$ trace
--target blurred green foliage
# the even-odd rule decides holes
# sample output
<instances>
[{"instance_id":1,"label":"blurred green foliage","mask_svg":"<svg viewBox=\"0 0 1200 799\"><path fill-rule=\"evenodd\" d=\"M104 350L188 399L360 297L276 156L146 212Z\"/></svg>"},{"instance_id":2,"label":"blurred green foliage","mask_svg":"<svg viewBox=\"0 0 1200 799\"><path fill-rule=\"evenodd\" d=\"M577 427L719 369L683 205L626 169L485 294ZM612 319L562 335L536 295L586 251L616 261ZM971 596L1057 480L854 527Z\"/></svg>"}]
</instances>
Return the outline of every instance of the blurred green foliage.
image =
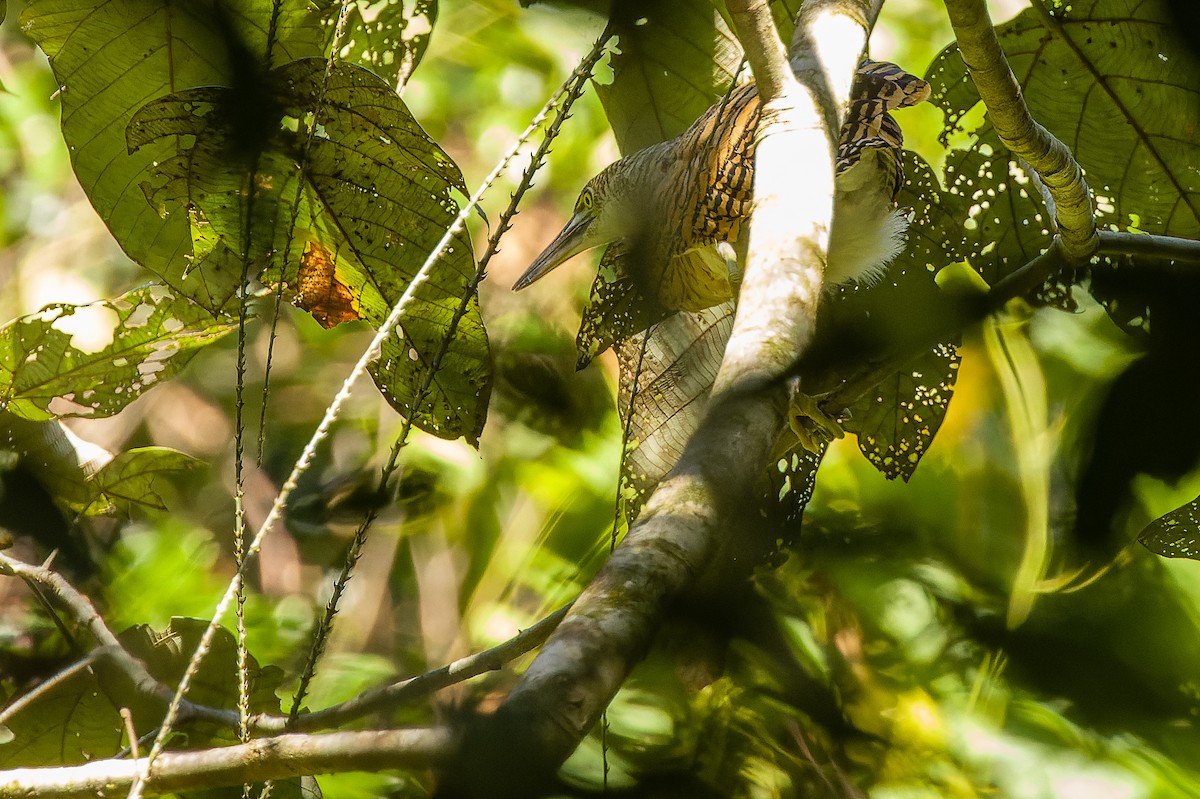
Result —
<instances>
[{"instance_id":1,"label":"blurred green foliage","mask_svg":"<svg viewBox=\"0 0 1200 799\"><path fill-rule=\"evenodd\" d=\"M1192 797L1200 794L1200 563L1161 561L1135 545L1105 559L1079 552L1058 532L1043 541L1029 525L1031 484L1049 498L1050 529L1064 530L1071 486L1104 389L1135 355L1110 317L1084 296L1078 314L1022 309L989 332L967 331L955 394L941 429L908 483L889 482L845 440L826 455L797 545L779 568L760 570L751 589L716 608L682 609L608 711L607 728L589 737L563 769L564 795L617 795L789 797ZM381 501L374 489L401 420L375 393L355 394L250 573L245 614L249 652L270 671L257 706L289 710L314 623L365 509L381 511L305 705L317 709L500 642L575 596L603 561L611 542L620 442L609 360L574 373L573 329L590 277L587 269L517 302L506 285L560 224L582 182L617 154L600 104L591 93L579 103L531 199L480 293L496 365L496 391L478 449L415 433L404 451L395 497ZM60 548L59 566L92 598L111 627L151 644L169 625L187 641L212 610L234 568L231 538L235 336L199 351L184 371L109 419L71 421L77 435L115 453L152 445L172 447L209 463L154 484L165 510L137 509L114 519L88 519L21 488L19 459L3 460L0 523L19 529L15 555L32 561ZM67 148L57 130L56 86L43 58L15 27L16 8L0 30L0 277L3 320L34 313L50 302L84 303L121 294L144 279L113 242L72 177ZM468 187L477 183L605 27L605 20L580 4L537 4L525 11L507 0L440 2L433 37L403 96L414 117L462 169ZM310 317L285 307L277 328L255 319L249 329L246 419L258 419L269 344L272 354L264 447L248 464L248 520L255 526L329 400L370 336L364 328L324 331ZM15 579L0 580L0 700L15 698L79 657L48 613ZM950 35L924 0L889 0L872 52L921 73ZM67 682L43 707L74 701L91 756L110 756L125 745L113 703L99 682ZM524 660L372 723L427 724L504 695ZM1120 521L1123 540L1200 493L1195 470L1175 482L1138 477L1134 502ZM987 334L1029 356L1015 365L1046 411L1026 441L1014 436L999 373L1012 368L988 349ZM424 795L427 773L320 777L328 796ZM899 114L909 143L940 170L940 116L928 105ZM227 708L236 693L227 634L206 699ZM492 225L517 175L508 171L481 206ZM0 757L6 765L67 761L28 754L0 736ZM1028 448L1035 437L1045 460L1031 473ZM474 241L487 237L487 222L472 218ZM15 722L7 727L20 748L26 730ZM212 739L189 729L189 746ZM178 670L177 649L160 666Z\"/></svg>"}]
</instances>

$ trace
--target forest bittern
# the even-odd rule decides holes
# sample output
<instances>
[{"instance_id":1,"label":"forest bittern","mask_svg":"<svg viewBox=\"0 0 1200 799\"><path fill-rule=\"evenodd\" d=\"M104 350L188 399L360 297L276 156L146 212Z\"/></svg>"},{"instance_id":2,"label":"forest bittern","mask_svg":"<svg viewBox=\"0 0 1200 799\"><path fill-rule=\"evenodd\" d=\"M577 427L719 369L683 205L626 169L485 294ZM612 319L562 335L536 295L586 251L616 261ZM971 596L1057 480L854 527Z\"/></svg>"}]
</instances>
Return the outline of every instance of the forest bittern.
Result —
<instances>
[{"instance_id":1,"label":"forest bittern","mask_svg":"<svg viewBox=\"0 0 1200 799\"><path fill-rule=\"evenodd\" d=\"M734 297L740 275L714 245L732 243L741 260L745 251L745 225L752 197L755 141L760 105L754 82L735 88L725 99L711 107L682 135L619 159L590 180L580 194L570 221L513 286L519 291L579 252L618 241L640 252L637 280L642 291L667 311L699 311ZM930 94L928 84L889 63L864 61L857 72L846 122L840 134L837 163L837 212L830 236L825 285L875 278L902 247L906 220L893 206L903 178L900 163L901 131L887 111L921 102Z\"/></svg>"}]
</instances>

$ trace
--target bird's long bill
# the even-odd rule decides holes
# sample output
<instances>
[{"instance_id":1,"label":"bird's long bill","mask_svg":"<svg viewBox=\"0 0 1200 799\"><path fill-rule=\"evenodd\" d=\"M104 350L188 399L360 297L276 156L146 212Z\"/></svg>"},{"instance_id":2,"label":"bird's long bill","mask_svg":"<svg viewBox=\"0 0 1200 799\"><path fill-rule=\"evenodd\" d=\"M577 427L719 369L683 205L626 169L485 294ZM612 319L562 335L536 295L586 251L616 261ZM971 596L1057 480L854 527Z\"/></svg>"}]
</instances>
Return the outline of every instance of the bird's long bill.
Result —
<instances>
[{"instance_id":1,"label":"bird's long bill","mask_svg":"<svg viewBox=\"0 0 1200 799\"><path fill-rule=\"evenodd\" d=\"M513 290L521 290L530 285L576 254L592 246L584 241L593 218L590 213L576 213L557 236L537 258L513 286Z\"/></svg>"}]
</instances>

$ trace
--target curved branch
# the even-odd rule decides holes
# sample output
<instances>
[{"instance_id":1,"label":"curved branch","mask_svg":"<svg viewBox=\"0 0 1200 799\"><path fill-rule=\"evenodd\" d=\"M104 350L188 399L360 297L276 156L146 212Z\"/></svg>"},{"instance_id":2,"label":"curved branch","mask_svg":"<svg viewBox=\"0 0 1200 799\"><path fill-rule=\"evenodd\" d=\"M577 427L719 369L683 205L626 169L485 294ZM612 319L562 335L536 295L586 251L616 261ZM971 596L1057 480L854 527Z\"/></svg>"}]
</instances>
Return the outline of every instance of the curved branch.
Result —
<instances>
[{"instance_id":1,"label":"curved branch","mask_svg":"<svg viewBox=\"0 0 1200 799\"><path fill-rule=\"evenodd\" d=\"M455 735L445 728L380 731L339 732L319 735L293 734L255 740L245 744L187 752L164 752L155 759L153 774L147 774L147 758L124 760L107 759L70 767L16 769L0 772L0 799L81 799L125 796L137 777L144 795L152 795L286 779L298 776L349 771L374 771L399 768L426 767L443 762L455 746Z\"/></svg>"},{"instance_id":2,"label":"curved branch","mask_svg":"<svg viewBox=\"0 0 1200 799\"><path fill-rule=\"evenodd\" d=\"M834 109L824 102L830 86L848 89L877 0L807 0L798 21L804 43L823 40L813 30L831 22L858 31L857 44L820 53L826 70L819 78L778 76L783 49L763 0L729 1L754 69L778 77L783 95L771 95L759 84L764 107L759 127L750 259L732 340L705 417L675 467L649 499L639 519L585 591L496 714L479 719L466 730L459 755L443 773L438 796L534 796L594 725L635 663L647 651L667 606L696 589L703 574L729 571L729 559L719 557L734 528L744 525L756 484L784 419L787 395L779 378L808 342L821 283L833 195L834 121L849 97L834 95ZM802 179L783 185L766 176L795 173L796 153L812 154ZM781 204L787 206L788 226L775 225ZM841 79L826 77L836 69L845 69ZM773 199L762 199L762 179ZM814 186L814 172L828 173ZM787 267L772 261L787 258Z\"/></svg>"},{"instance_id":3,"label":"curved branch","mask_svg":"<svg viewBox=\"0 0 1200 799\"><path fill-rule=\"evenodd\" d=\"M988 117L1001 140L1012 152L1025 160L1038 172L1054 200L1056 218L1062 239L1063 253L1071 262L1084 263L1095 253L1098 243L1090 193L1079 166L1069 148L1030 116L1019 85L1000 45L983 0L946 0L946 6L961 54L988 112Z\"/></svg>"},{"instance_id":4,"label":"curved branch","mask_svg":"<svg viewBox=\"0 0 1200 799\"><path fill-rule=\"evenodd\" d=\"M352 720L400 706L489 671L498 670L506 663L540 646L558 625L571 607L569 603L502 643L422 674L369 690L343 703L295 717L263 713L251 715L247 720L248 729L257 733L277 733L287 729L309 731L332 728ZM0 552L0 573L16 576L48 589L61 603L75 622L88 629L99 647L33 692L17 699L0 713L0 723L28 705L44 687L71 675L101 659L106 659L124 676L132 690L142 697L159 701L165 707L174 692L150 674L143 664L123 647L88 599L59 574L44 566L33 566ZM202 720L232 729L240 725L237 711L211 707L184 700L179 712L184 721ZM130 704L120 697L113 697L115 705Z\"/></svg>"}]
</instances>

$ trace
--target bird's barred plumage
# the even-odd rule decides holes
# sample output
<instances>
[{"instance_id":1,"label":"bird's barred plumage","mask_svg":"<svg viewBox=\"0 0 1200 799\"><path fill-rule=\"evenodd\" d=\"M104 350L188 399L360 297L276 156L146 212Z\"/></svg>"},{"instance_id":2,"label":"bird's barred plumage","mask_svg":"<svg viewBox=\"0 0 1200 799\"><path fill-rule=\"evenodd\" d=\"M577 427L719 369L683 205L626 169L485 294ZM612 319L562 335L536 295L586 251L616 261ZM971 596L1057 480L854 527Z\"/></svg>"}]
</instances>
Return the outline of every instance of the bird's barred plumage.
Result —
<instances>
[{"instance_id":1,"label":"bird's barred plumage","mask_svg":"<svg viewBox=\"0 0 1200 799\"><path fill-rule=\"evenodd\" d=\"M735 87L679 137L638 151L615 162L591 180L582 192L572 221L516 285L523 287L582 249L621 240L637 255L639 273L633 276L642 292L666 310L700 310L724 301L735 295L737 279L713 245L723 242L738 244L752 203L755 142L760 106L756 85L752 82ZM868 176L882 190L882 216L903 182L900 154L903 135L889 111L921 102L930 94L928 84L890 63L863 60L856 75L846 119L839 138L836 165L839 178L858 166L869 152L878 173Z\"/></svg>"}]
</instances>

